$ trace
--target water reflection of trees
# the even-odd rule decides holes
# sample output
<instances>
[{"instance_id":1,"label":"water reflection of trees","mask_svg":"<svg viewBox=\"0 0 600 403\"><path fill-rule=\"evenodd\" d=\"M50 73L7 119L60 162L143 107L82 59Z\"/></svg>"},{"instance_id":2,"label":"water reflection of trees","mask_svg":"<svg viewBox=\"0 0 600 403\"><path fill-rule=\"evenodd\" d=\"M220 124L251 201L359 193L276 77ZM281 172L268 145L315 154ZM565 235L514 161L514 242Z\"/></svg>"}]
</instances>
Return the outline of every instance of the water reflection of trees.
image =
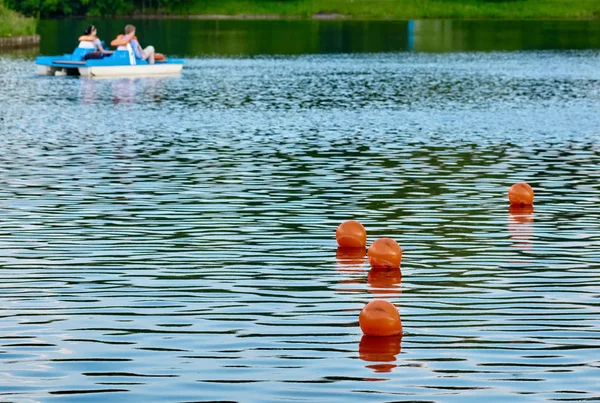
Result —
<instances>
[{"instance_id":1,"label":"water reflection of trees","mask_svg":"<svg viewBox=\"0 0 600 403\"><path fill-rule=\"evenodd\" d=\"M452 20L421 20L414 22L414 49L418 51L431 52L517 50L570 49L590 49L600 47L599 25L592 21L478 21ZM569 34L565 36L564 29L568 29Z\"/></svg>"},{"instance_id":2,"label":"water reflection of trees","mask_svg":"<svg viewBox=\"0 0 600 403\"><path fill-rule=\"evenodd\" d=\"M87 25L94 23L98 28L100 37L108 41L121 32L126 22L133 22L138 28L138 33L143 44L153 44L161 52L173 55L190 56L213 55L233 56L244 55L290 55L328 53L396 52L403 51L438 52L549 49L583 49L600 48L600 27L592 21L470 21L448 20L394 21L316 21L282 20L274 21L246 20L102 20L43 20L38 30L42 37L41 52L45 54L59 54L71 51L77 44L77 38Z\"/></svg>"}]
</instances>

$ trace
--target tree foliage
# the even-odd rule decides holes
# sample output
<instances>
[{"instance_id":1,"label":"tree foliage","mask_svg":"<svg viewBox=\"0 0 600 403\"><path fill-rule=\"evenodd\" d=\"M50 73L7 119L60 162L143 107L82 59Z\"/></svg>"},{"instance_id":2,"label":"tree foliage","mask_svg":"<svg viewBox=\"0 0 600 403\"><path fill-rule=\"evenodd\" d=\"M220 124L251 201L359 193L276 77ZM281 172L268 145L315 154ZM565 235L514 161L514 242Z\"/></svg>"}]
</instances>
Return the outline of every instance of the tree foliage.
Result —
<instances>
[{"instance_id":1,"label":"tree foliage","mask_svg":"<svg viewBox=\"0 0 600 403\"><path fill-rule=\"evenodd\" d=\"M76 15L104 16L115 15L122 15L146 12L167 12L173 8L189 2L191 0L5 0L5 4L9 7L24 14L32 16L51 17L59 16Z\"/></svg>"},{"instance_id":2,"label":"tree foliage","mask_svg":"<svg viewBox=\"0 0 600 403\"><path fill-rule=\"evenodd\" d=\"M37 19L33 18L27 18L13 11L6 8L2 0L0 0L0 38L7 36L30 35L35 34L37 25Z\"/></svg>"}]
</instances>

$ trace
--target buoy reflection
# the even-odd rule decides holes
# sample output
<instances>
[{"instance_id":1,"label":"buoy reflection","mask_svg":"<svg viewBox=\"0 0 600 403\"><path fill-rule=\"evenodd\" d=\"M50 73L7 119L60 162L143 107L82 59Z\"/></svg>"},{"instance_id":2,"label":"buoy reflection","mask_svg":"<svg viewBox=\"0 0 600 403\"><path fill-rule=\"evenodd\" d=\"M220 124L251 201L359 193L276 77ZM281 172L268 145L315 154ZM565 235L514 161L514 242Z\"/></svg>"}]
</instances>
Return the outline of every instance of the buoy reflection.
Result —
<instances>
[{"instance_id":1,"label":"buoy reflection","mask_svg":"<svg viewBox=\"0 0 600 403\"><path fill-rule=\"evenodd\" d=\"M371 269L367 276L367 281L369 285L369 291L373 294L389 294L396 295L401 293L401 287L402 275L399 268L395 268L393 269Z\"/></svg>"},{"instance_id":2,"label":"buoy reflection","mask_svg":"<svg viewBox=\"0 0 600 403\"><path fill-rule=\"evenodd\" d=\"M513 241L513 247L525 250L531 250L533 246L534 226L533 227L534 217L534 209L532 205L526 205L518 206L512 205L509 209L509 218L508 229L512 243Z\"/></svg>"},{"instance_id":3,"label":"buoy reflection","mask_svg":"<svg viewBox=\"0 0 600 403\"><path fill-rule=\"evenodd\" d=\"M339 247L336 252L336 259L339 265L348 266L361 266L367 261L366 250L364 247L353 248L345 247Z\"/></svg>"},{"instance_id":4,"label":"buoy reflection","mask_svg":"<svg viewBox=\"0 0 600 403\"><path fill-rule=\"evenodd\" d=\"M365 269L364 264L367 258L365 248L347 248L339 247L336 252L337 272L345 275L343 279L339 280L340 287L335 291L344 293L351 292L358 293L364 291L365 278Z\"/></svg>"},{"instance_id":5,"label":"buoy reflection","mask_svg":"<svg viewBox=\"0 0 600 403\"><path fill-rule=\"evenodd\" d=\"M396 357L401 351L401 345L402 335L388 336L383 337L377 336L372 336L364 335L359 344L359 358L364 361L372 364L367 365L364 367L371 369L377 373L385 373L390 372L398 366L392 363L396 362Z\"/></svg>"}]
</instances>

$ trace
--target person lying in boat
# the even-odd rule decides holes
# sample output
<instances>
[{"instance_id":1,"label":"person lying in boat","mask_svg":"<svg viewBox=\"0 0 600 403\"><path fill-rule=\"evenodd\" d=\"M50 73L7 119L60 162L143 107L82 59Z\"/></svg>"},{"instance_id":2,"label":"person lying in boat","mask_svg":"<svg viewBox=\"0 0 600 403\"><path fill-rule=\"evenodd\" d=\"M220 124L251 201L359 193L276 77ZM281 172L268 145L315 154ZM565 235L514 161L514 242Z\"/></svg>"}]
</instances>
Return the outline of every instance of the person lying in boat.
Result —
<instances>
[{"instance_id":1,"label":"person lying in boat","mask_svg":"<svg viewBox=\"0 0 600 403\"><path fill-rule=\"evenodd\" d=\"M91 25L84 31L84 35L79 37L80 45L79 43L79 48L88 49L94 49L90 52L84 56L84 60L90 59L94 59L102 58L113 53L112 51L106 50L104 49L100 40L97 36L97 30L95 26Z\"/></svg>"},{"instance_id":2,"label":"person lying in boat","mask_svg":"<svg viewBox=\"0 0 600 403\"><path fill-rule=\"evenodd\" d=\"M125 35L119 35L115 40L111 42L111 45L116 46L121 46L128 43L131 46L136 59L141 60L147 60L149 64L155 64L155 50L153 46L148 46L143 49L139 43L136 36L135 37L136 30L135 26L129 24L125 26Z\"/></svg>"}]
</instances>

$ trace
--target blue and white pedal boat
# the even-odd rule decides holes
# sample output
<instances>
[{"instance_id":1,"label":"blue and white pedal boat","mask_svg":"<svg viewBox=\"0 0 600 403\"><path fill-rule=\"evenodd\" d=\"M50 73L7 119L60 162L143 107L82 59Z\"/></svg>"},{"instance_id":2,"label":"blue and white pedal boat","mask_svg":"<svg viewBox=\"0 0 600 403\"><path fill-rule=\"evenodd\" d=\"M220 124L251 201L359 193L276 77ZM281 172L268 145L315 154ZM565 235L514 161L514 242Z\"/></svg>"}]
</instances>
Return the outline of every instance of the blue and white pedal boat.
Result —
<instances>
[{"instance_id":1,"label":"blue and white pedal boat","mask_svg":"<svg viewBox=\"0 0 600 403\"><path fill-rule=\"evenodd\" d=\"M78 75L86 77L116 77L139 76L166 75L172 75L181 73L185 61L178 59L168 59L150 64L146 61L136 59L130 44L126 46L119 46L113 54L100 59L92 59L84 60L85 55L95 49L78 46L72 54L66 54L62 56L41 56L36 58L36 62L37 70L40 75Z\"/></svg>"}]
</instances>

